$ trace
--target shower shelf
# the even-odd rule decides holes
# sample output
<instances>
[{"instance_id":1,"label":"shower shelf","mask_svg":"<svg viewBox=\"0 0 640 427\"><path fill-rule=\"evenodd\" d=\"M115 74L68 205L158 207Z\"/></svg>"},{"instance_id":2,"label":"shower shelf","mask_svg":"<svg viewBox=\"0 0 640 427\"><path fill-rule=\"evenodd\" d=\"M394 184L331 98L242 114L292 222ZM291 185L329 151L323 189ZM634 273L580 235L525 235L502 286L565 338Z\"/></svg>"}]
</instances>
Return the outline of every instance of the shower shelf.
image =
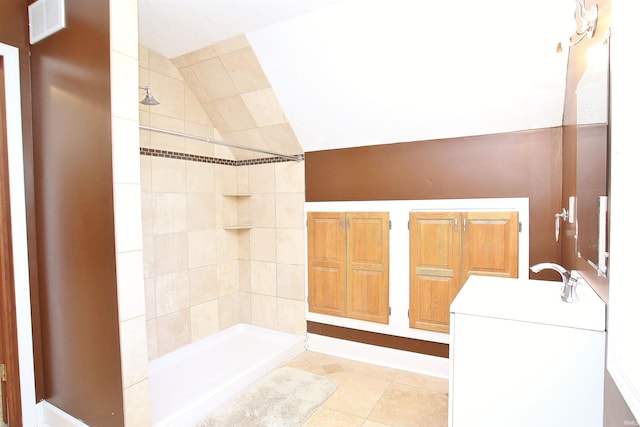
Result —
<instances>
[{"instance_id":1,"label":"shower shelf","mask_svg":"<svg viewBox=\"0 0 640 427\"><path fill-rule=\"evenodd\" d=\"M240 224L236 225L229 225L223 226L223 229L228 230L244 230L253 228L253 226L251 225L243 224Z\"/></svg>"}]
</instances>

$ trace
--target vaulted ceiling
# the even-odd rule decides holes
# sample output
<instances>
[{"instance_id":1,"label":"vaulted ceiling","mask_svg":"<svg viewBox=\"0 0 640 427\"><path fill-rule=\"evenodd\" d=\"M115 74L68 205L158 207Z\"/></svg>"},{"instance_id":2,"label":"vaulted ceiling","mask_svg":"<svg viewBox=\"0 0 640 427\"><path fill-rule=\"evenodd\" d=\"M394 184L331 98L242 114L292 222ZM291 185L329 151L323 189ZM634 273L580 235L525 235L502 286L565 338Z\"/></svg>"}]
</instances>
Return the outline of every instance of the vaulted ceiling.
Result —
<instances>
[{"instance_id":1,"label":"vaulted ceiling","mask_svg":"<svg viewBox=\"0 0 640 427\"><path fill-rule=\"evenodd\" d=\"M245 34L301 146L304 151L486 134L560 126L562 121L568 50L556 52L557 43L570 35L574 0L541 0L534 2L513 0L321 0L139 0L140 43L169 58L174 58L241 34Z\"/></svg>"}]
</instances>

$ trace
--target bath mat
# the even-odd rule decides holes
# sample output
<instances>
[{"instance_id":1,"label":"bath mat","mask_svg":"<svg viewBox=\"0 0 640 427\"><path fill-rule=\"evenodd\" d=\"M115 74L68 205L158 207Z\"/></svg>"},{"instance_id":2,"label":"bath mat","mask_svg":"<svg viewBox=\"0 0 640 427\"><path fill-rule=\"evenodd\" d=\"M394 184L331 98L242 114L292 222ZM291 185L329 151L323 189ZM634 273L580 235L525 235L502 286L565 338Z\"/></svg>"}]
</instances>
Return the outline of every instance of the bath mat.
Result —
<instances>
[{"instance_id":1,"label":"bath mat","mask_svg":"<svg viewBox=\"0 0 640 427\"><path fill-rule=\"evenodd\" d=\"M289 367L281 367L250 386L234 398L217 409L204 420L197 424L197 427L227 427L231 426L254 427L294 427L301 426L327 399L337 388L337 383L331 379L301 370Z\"/></svg>"}]
</instances>

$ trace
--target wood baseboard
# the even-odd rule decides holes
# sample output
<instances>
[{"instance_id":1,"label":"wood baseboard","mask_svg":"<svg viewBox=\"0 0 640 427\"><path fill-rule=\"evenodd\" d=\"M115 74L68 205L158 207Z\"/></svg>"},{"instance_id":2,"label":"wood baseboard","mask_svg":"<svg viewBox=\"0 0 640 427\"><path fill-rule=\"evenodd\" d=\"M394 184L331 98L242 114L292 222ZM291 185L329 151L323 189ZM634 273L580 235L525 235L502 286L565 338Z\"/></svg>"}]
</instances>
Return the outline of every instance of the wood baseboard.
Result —
<instances>
[{"instance_id":1,"label":"wood baseboard","mask_svg":"<svg viewBox=\"0 0 640 427\"><path fill-rule=\"evenodd\" d=\"M315 322L307 321L307 332L314 334L351 341L394 349L401 350L438 357L448 358L449 354L449 345L447 344L421 340L412 338L390 335L342 327Z\"/></svg>"}]
</instances>

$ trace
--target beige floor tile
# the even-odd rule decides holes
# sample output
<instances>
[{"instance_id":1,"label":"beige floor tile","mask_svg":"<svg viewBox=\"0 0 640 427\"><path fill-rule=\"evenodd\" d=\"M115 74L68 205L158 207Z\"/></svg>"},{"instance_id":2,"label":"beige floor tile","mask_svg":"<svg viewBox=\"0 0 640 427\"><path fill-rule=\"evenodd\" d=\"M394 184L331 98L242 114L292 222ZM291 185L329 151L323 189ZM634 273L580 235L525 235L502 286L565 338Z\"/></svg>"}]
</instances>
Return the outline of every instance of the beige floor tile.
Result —
<instances>
[{"instance_id":1,"label":"beige floor tile","mask_svg":"<svg viewBox=\"0 0 640 427\"><path fill-rule=\"evenodd\" d=\"M320 375L325 375L329 372L324 367L336 365L342 360L335 357L320 353L308 351L305 351L288 363L288 366L296 368Z\"/></svg>"},{"instance_id":2,"label":"beige floor tile","mask_svg":"<svg viewBox=\"0 0 640 427\"><path fill-rule=\"evenodd\" d=\"M447 426L447 395L416 387L393 383L385 392L369 416L368 420L398 427L443 427Z\"/></svg>"},{"instance_id":3,"label":"beige floor tile","mask_svg":"<svg viewBox=\"0 0 640 427\"><path fill-rule=\"evenodd\" d=\"M332 374L326 375L338 382L338 388L323 406L326 408L340 411L363 418L367 417L387 388L390 384L390 382L351 372L337 372Z\"/></svg>"},{"instance_id":4,"label":"beige floor tile","mask_svg":"<svg viewBox=\"0 0 640 427\"><path fill-rule=\"evenodd\" d=\"M345 371L351 372L368 376L370 377L388 381L393 381L399 370L382 366L356 361L346 359L342 359L340 363L343 367Z\"/></svg>"},{"instance_id":5,"label":"beige floor tile","mask_svg":"<svg viewBox=\"0 0 640 427\"><path fill-rule=\"evenodd\" d=\"M363 418L358 417L335 410L329 409L321 406L303 425L305 427L361 427L365 421Z\"/></svg>"},{"instance_id":6,"label":"beige floor tile","mask_svg":"<svg viewBox=\"0 0 640 427\"><path fill-rule=\"evenodd\" d=\"M390 425L384 424L379 423L368 420L366 420L362 425L362 427L391 427Z\"/></svg>"},{"instance_id":7,"label":"beige floor tile","mask_svg":"<svg viewBox=\"0 0 640 427\"><path fill-rule=\"evenodd\" d=\"M449 383L447 379L440 378L406 371L399 371L394 379L394 382L422 388L441 393L448 393Z\"/></svg>"}]
</instances>

